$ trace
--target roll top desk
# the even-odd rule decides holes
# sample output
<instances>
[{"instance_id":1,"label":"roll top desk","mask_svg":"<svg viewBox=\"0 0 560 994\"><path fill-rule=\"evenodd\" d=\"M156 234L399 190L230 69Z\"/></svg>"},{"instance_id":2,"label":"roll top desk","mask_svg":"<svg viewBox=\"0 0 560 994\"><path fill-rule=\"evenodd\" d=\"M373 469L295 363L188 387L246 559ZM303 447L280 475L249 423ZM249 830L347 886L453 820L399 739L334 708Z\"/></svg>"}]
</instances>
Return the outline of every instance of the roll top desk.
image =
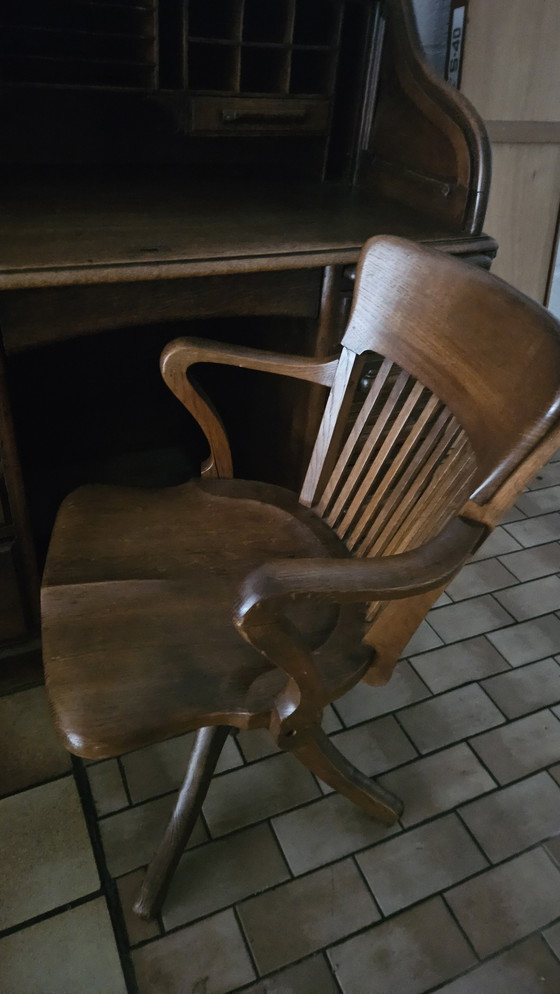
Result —
<instances>
[{"instance_id":1,"label":"roll top desk","mask_svg":"<svg viewBox=\"0 0 560 994\"><path fill-rule=\"evenodd\" d=\"M471 106L432 72L422 56L410 0L115 0L5 0L0 13L3 207L0 236L0 651L5 658L25 648L37 625L37 511L44 496L32 470L35 453L25 440L34 419L40 436L51 415L34 388L53 349L98 338L101 361L110 366L112 346L122 331L153 326L170 339L183 331L185 321L204 320L210 337L216 337L215 320L249 318L262 346L323 355L335 346L348 310L354 267L363 241L377 233L393 233L427 243L489 266L497 245L482 232L489 187L489 147L483 125ZM320 414L321 396L301 393L293 399L295 412L264 475L294 483ZM57 367L61 382L76 375L72 352ZM279 390L279 412L287 402Z\"/></svg>"}]
</instances>

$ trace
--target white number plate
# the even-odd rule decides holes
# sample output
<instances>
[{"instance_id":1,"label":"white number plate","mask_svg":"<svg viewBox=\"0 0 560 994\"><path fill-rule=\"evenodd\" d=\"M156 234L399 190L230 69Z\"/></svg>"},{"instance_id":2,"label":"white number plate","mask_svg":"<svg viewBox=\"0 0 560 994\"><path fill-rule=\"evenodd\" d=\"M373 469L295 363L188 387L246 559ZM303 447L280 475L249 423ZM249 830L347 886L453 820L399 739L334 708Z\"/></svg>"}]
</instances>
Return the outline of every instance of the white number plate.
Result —
<instances>
[{"instance_id":1,"label":"white number plate","mask_svg":"<svg viewBox=\"0 0 560 994\"><path fill-rule=\"evenodd\" d=\"M457 7L453 11L453 15L450 32L449 51L446 77L448 82L457 87L459 83L464 34L466 5Z\"/></svg>"}]
</instances>

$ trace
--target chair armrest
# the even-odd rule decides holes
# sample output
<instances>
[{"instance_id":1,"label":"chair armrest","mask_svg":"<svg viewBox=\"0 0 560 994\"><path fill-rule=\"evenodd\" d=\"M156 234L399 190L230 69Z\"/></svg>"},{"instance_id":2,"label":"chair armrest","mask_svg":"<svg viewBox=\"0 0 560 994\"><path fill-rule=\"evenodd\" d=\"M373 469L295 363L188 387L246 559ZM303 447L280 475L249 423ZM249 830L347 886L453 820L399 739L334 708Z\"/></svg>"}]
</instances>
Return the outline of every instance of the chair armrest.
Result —
<instances>
[{"instance_id":1,"label":"chair armrest","mask_svg":"<svg viewBox=\"0 0 560 994\"><path fill-rule=\"evenodd\" d=\"M189 368L196 363L213 363L275 373L328 386L332 384L338 360L334 358L319 360L313 358L277 353L194 338L180 338L169 343L162 352L160 363L161 373L166 384L199 424L206 437L210 447L210 455L202 470L202 474L222 478L231 478L233 474L230 447L222 421L210 401L191 380L188 374Z\"/></svg>"},{"instance_id":2,"label":"chair armrest","mask_svg":"<svg viewBox=\"0 0 560 994\"><path fill-rule=\"evenodd\" d=\"M259 605L279 603L285 598L314 597L342 603L403 598L420 594L449 582L478 544L486 529L484 524L455 517L436 538L414 550L394 555L369 559L325 559L279 560L268 562L251 573L241 585L239 600L234 611L234 624L240 629L250 625L250 615Z\"/></svg>"},{"instance_id":3,"label":"chair armrest","mask_svg":"<svg viewBox=\"0 0 560 994\"><path fill-rule=\"evenodd\" d=\"M297 629L284 614L283 605L299 597L324 599L340 603L375 601L411 597L442 586L454 576L478 544L486 529L484 524L456 518L436 538L415 550L391 556L368 559L323 559L279 560L266 563L248 575L242 584L233 614L233 622L242 637L287 674L291 678L275 704L276 711L271 728L276 735L288 736L298 724L315 721L323 700L322 676L319 668Z\"/></svg>"}]
</instances>

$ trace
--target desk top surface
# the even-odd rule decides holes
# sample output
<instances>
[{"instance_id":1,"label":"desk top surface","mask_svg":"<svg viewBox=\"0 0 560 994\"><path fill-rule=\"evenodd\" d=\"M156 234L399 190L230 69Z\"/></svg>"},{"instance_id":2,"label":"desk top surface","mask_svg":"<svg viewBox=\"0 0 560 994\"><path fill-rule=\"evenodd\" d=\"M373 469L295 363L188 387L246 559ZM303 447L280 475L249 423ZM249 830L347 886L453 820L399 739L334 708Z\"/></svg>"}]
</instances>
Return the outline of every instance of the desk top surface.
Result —
<instances>
[{"instance_id":1,"label":"desk top surface","mask_svg":"<svg viewBox=\"0 0 560 994\"><path fill-rule=\"evenodd\" d=\"M378 233L389 233L438 245L468 241L473 252L489 242L489 238L467 239L442 224L395 202L377 199L362 189L325 184L236 181L189 180L174 173L146 180L110 175L67 180L60 176L24 177L4 188L0 219L0 289L77 285L240 272L302 268L355 261L365 240Z\"/></svg>"}]
</instances>

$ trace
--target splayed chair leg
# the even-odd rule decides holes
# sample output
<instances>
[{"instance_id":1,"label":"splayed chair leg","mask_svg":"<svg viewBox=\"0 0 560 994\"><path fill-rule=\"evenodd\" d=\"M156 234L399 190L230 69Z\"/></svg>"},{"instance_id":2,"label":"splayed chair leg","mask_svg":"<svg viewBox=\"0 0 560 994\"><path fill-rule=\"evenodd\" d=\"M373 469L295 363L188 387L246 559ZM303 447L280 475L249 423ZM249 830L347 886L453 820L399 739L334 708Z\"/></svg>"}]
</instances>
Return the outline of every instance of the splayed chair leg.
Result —
<instances>
[{"instance_id":1,"label":"splayed chair leg","mask_svg":"<svg viewBox=\"0 0 560 994\"><path fill-rule=\"evenodd\" d=\"M330 786L356 804L378 821L391 825L398 819L403 809L402 800L385 790L362 773L348 761L332 743L320 727L305 731L305 739L300 746L295 745L292 751L297 758L318 777Z\"/></svg>"},{"instance_id":2,"label":"splayed chair leg","mask_svg":"<svg viewBox=\"0 0 560 994\"><path fill-rule=\"evenodd\" d=\"M220 754L230 730L229 726L204 727L198 731L184 781L179 793L175 809L168 824L163 838L148 868L138 897L133 908L134 912L142 918L147 919L154 917L160 910L173 875L193 829L205 798Z\"/></svg>"}]
</instances>

